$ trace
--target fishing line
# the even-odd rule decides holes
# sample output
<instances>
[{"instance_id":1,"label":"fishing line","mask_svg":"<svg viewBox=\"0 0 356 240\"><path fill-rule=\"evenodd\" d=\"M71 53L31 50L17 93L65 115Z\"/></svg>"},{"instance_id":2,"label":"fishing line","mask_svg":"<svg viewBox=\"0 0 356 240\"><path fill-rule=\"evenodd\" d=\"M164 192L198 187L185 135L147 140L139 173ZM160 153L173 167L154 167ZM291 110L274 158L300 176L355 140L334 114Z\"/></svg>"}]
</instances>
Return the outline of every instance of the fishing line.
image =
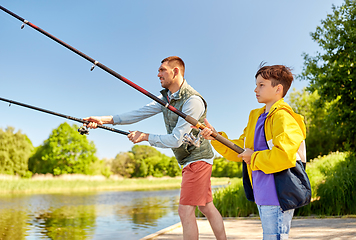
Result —
<instances>
[{"instance_id":1,"label":"fishing line","mask_svg":"<svg viewBox=\"0 0 356 240\"><path fill-rule=\"evenodd\" d=\"M92 71L96 66L100 68L124 82L147 96L160 104L184 119L191 124L199 129L203 129L206 127L197 120L190 116L180 111L171 105L168 104L161 99L134 83L122 76L118 73L107 67L98 61L88 56L71 46L59 39L52 35L25 19L19 16L0 5L0 9L12 16L16 18L22 22L21 28L22 30L25 26L29 26L50 38L63 46L84 58L93 64L90 70ZM242 153L244 150L226 138L215 132L210 135L226 146L238 153Z\"/></svg>"}]
</instances>

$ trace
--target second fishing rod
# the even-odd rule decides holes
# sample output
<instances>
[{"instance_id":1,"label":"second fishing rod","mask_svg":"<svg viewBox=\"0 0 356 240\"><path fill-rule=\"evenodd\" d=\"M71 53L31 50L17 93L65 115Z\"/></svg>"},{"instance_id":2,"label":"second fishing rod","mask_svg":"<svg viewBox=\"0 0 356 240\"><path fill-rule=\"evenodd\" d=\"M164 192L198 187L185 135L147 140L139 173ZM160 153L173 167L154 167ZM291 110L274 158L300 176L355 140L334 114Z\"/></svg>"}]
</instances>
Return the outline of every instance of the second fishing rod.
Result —
<instances>
[{"instance_id":1,"label":"second fishing rod","mask_svg":"<svg viewBox=\"0 0 356 240\"><path fill-rule=\"evenodd\" d=\"M184 113L160 99L156 96L139 86L103 64L92 58L86 55L75 48L66 43L52 35L25 19L12 12L4 7L0 5L0 9L19 20L23 23L21 27L22 28L27 25L38 31L63 46L82 57L92 63L91 71L97 66L112 75L139 91L160 104L176 114L184 119L189 123L199 129L203 129L206 127L199 122L199 121ZM238 153L242 153L244 150L229 140L217 133L213 133L212 136L217 140L226 146Z\"/></svg>"},{"instance_id":2,"label":"second fishing rod","mask_svg":"<svg viewBox=\"0 0 356 240\"><path fill-rule=\"evenodd\" d=\"M89 122L82 119L59 113L49 110L41 108L27 104L8 99L0 97L0 101L8 102L10 107L13 104L17 105L31 109L49 114L64 118L78 122L83 123L83 126L78 129L78 132L83 135L88 135L89 133L89 129L84 126L85 125L89 124ZM110 131L125 135L129 135L129 132L124 131L109 127L100 125L98 125L98 129L99 128Z\"/></svg>"}]
</instances>

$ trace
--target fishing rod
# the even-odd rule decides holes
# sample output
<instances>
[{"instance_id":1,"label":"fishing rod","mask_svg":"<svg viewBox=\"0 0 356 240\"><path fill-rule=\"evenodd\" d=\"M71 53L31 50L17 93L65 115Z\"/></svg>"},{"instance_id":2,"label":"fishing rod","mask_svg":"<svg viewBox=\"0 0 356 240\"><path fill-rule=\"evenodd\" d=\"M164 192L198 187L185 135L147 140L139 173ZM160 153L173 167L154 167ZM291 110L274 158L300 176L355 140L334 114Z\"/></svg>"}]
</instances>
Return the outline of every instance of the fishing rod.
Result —
<instances>
[{"instance_id":1,"label":"fishing rod","mask_svg":"<svg viewBox=\"0 0 356 240\"><path fill-rule=\"evenodd\" d=\"M171 105L170 105L136 84L127 79L111 69L90 57L86 55L78 50L52 35L35 25L28 21L5 8L0 5L0 9L12 16L23 22L21 29L23 29L25 25L28 25L51 39L82 57L92 63L91 71L97 66L125 83L139 91L168 109L184 119L189 123L199 129L203 129L206 127L197 120L190 116L180 111ZM229 140L225 138L219 134L215 132L210 135L226 146L238 153L242 153L244 150Z\"/></svg>"},{"instance_id":2,"label":"fishing rod","mask_svg":"<svg viewBox=\"0 0 356 240\"><path fill-rule=\"evenodd\" d=\"M11 106L11 104L15 104L24 107L39 111L58 116L64 118L79 122L85 124L89 124L89 121L86 121L82 119L58 113L48 110L40 108L26 104L7 99L0 97L1 102L2 101L9 102L9 106ZM107 130L125 135L127 135L130 133L110 127L99 125L96 127L101 128ZM78 132L83 135L89 135L89 129L83 126L78 129Z\"/></svg>"}]
</instances>

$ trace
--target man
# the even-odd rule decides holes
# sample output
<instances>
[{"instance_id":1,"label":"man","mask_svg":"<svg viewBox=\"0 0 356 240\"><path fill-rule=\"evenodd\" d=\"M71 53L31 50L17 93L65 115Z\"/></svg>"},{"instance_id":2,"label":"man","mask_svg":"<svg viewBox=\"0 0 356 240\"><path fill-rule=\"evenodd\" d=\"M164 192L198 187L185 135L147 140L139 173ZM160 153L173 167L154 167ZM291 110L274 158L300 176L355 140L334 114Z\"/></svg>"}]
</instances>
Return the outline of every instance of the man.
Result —
<instances>
[{"instance_id":1,"label":"man","mask_svg":"<svg viewBox=\"0 0 356 240\"><path fill-rule=\"evenodd\" d=\"M163 113L165 123L167 131L167 135L158 135L136 131L131 131L127 138L134 143L138 143L144 141L148 141L151 146L172 149L179 164L183 166L181 190L178 212L180 217L183 229L183 239L198 239L199 234L195 214L195 209L197 205L200 211L207 217L217 239L226 239L225 229L221 215L215 207L213 201L210 180L214 155L210 143L203 138L199 148L187 143L183 143L183 134L192 132L196 136L199 130L192 129L190 124L176 114L172 112L165 107L156 102L152 102L139 109L123 114L113 116L93 117L83 119L89 121L88 128L96 128L98 124L131 124L142 120L161 112ZM158 71L158 75L163 89L159 98L173 106L182 112L202 122L206 116L207 109L206 103L202 96L189 85L184 78L185 66L183 60L176 56L172 56L162 60Z\"/></svg>"}]
</instances>

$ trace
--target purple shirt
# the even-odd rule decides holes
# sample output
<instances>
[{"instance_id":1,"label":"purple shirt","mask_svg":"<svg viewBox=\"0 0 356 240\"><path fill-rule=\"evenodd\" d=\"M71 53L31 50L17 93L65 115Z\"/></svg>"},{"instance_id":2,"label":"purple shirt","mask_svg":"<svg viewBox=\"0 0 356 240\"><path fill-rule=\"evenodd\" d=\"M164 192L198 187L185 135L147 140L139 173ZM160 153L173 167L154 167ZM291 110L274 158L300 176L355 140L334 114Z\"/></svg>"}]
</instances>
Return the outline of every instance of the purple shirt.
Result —
<instances>
[{"instance_id":1,"label":"purple shirt","mask_svg":"<svg viewBox=\"0 0 356 240\"><path fill-rule=\"evenodd\" d=\"M259 170L255 171L252 171L253 190L255 201L257 205L266 205L279 206L279 202L277 196L275 185L274 176L273 174L266 174ZM254 145L254 151L262 151L268 149L267 143L265 138L264 125L265 120L268 112L260 115L255 128Z\"/></svg>"}]
</instances>

